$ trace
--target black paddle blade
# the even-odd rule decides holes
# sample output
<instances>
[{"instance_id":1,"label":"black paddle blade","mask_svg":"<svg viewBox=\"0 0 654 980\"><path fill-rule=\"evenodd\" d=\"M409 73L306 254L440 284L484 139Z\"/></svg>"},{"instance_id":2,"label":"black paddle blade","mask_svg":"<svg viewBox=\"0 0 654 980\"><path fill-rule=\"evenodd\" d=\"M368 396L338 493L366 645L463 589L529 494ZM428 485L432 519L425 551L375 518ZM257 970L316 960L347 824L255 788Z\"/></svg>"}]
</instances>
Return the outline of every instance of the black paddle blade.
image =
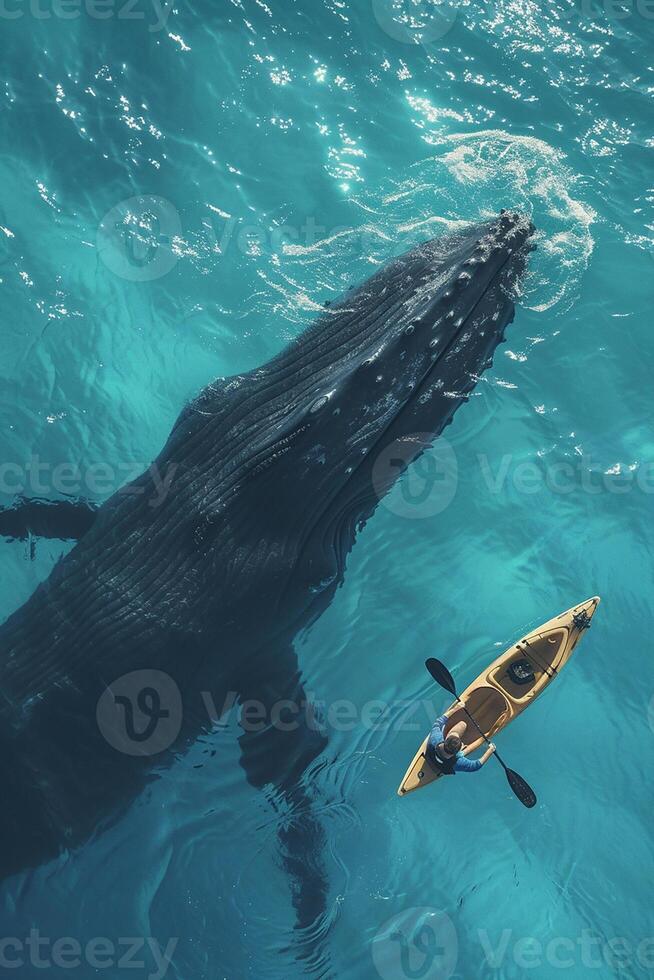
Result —
<instances>
[{"instance_id":1,"label":"black paddle blade","mask_svg":"<svg viewBox=\"0 0 654 980\"><path fill-rule=\"evenodd\" d=\"M430 658L425 661L425 665L434 680L442 687L451 693L455 697L457 696L455 683L448 669L441 662L434 658Z\"/></svg>"},{"instance_id":2,"label":"black paddle blade","mask_svg":"<svg viewBox=\"0 0 654 980\"><path fill-rule=\"evenodd\" d=\"M531 788L519 774L506 767L506 773L508 781L513 791L522 804L528 808L532 808L536 805L537 801L536 795Z\"/></svg>"}]
</instances>

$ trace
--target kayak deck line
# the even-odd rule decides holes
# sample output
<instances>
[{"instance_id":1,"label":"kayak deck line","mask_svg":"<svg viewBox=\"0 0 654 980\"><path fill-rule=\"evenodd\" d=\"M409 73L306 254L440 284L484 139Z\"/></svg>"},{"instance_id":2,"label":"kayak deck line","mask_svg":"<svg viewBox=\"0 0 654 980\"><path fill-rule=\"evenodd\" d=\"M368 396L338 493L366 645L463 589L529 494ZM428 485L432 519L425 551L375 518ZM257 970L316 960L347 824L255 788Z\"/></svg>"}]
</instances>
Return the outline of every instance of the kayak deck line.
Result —
<instances>
[{"instance_id":1,"label":"kayak deck line","mask_svg":"<svg viewBox=\"0 0 654 980\"><path fill-rule=\"evenodd\" d=\"M541 625L511 646L479 675L459 697L473 716L487 738L494 736L525 710L552 682L571 657L582 635L589 626L601 600L597 595L576 605ZM443 778L432 766L426 756L428 735L423 741L407 770L397 792L400 797ZM462 742L465 755L477 751L485 742L468 721L461 705L454 701L444 713L448 719L448 728L460 721L467 721L467 730ZM530 680L517 682L512 667L527 662L532 670L526 673Z\"/></svg>"}]
</instances>

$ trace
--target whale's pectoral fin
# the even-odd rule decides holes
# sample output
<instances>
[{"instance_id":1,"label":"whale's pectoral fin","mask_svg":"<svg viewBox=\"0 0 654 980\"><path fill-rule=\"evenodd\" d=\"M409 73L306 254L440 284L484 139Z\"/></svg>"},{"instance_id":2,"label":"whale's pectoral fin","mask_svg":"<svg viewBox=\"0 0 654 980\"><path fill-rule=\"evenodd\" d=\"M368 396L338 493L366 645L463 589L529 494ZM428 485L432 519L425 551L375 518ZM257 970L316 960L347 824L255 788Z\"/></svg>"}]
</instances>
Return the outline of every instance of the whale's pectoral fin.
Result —
<instances>
[{"instance_id":1,"label":"whale's pectoral fin","mask_svg":"<svg viewBox=\"0 0 654 980\"><path fill-rule=\"evenodd\" d=\"M93 526L99 506L87 501L74 499L55 501L38 498L18 497L12 506L0 509L0 536L14 539L25 540L31 537L40 537L65 540L78 540Z\"/></svg>"},{"instance_id":2,"label":"whale's pectoral fin","mask_svg":"<svg viewBox=\"0 0 654 980\"><path fill-rule=\"evenodd\" d=\"M251 675L239 682L239 699L242 707L241 723L244 733L239 740L242 751L241 763L251 784L259 789L270 783L291 799L300 784L302 775L328 744L319 718L303 686L295 652L291 645L281 653L277 647L271 650L265 663L260 659L252 669Z\"/></svg>"},{"instance_id":3,"label":"whale's pectoral fin","mask_svg":"<svg viewBox=\"0 0 654 980\"><path fill-rule=\"evenodd\" d=\"M241 762L249 783L260 789L268 786L274 795L273 800L289 808L283 816L278 833L284 867L290 876L298 928L304 928L315 923L325 913L328 885L323 859L325 842L324 831L316 815L315 795L310 784L308 769L327 746L327 739L303 686L294 649L290 646L282 651L274 648L240 684L241 724L245 732L239 739L242 751Z\"/></svg>"}]
</instances>

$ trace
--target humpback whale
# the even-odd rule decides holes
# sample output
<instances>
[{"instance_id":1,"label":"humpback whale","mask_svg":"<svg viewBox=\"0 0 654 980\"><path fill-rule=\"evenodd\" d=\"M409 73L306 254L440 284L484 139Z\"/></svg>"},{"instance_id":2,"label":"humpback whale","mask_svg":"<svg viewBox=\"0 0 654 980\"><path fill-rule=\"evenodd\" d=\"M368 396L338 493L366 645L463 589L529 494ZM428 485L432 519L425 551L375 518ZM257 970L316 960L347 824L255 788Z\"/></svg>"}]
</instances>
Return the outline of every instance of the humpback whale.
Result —
<instances>
[{"instance_id":1,"label":"humpback whale","mask_svg":"<svg viewBox=\"0 0 654 980\"><path fill-rule=\"evenodd\" d=\"M155 463L161 472L175 472L167 494L155 507L150 470L95 510L85 503L22 500L0 515L0 533L17 538L32 533L77 541L27 601L0 626L0 878L39 865L80 844L118 818L156 774L213 725L201 693L212 692L217 705L225 692L268 707L283 701L292 717L305 696L293 640L325 610L344 577L347 556L358 534L405 467L440 434L488 366L513 316L517 285L524 272L534 229L529 217L503 211L497 217L416 245L326 308L316 322L267 364L249 373L212 382L181 413ZM266 723L241 735L242 764L249 781L293 804L306 802L310 791L302 775L326 747L325 731L303 716L293 725ZM305 807L303 829L279 832L300 921L308 924L324 899L324 885L313 852L321 829ZM401 465L376 474L375 462L392 445L402 445ZM162 718L169 727L168 744L152 744L154 728Z\"/></svg>"}]
</instances>

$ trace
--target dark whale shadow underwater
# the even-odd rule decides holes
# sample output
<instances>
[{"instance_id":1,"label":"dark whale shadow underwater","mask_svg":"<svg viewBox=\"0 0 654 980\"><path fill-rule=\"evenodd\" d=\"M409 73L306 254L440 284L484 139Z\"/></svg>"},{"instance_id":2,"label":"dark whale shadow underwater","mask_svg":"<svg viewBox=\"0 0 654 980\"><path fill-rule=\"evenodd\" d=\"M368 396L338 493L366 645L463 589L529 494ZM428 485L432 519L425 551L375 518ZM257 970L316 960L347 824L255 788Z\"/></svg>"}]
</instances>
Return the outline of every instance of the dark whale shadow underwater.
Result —
<instances>
[{"instance_id":1,"label":"dark whale shadow underwater","mask_svg":"<svg viewBox=\"0 0 654 980\"><path fill-rule=\"evenodd\" d=\"M21 501L0 514L0 534L15 537L33 535L80 539L28 601L0 626L0 772L4 798L0 813L0 874L3 878L39 865L80 844L119 816L153 777L212 725L203 691L221 706L229 694L259 706L258 721L241 736L242 764L250 784L273 793L290 815L278 837L300 928L308 927L325 909L328 882L321 862L322 830L311 809L312 787L305 773L327 746L326 734L307 708L293 639L321 615L343 579L347 557L356 536L405 467L438 436L476 384L513 318L516 286L524 271L534 229L528 218L504 212L495 219L420 245L393 261L332 306L290 346L257 371L209 384L180 416L155 464L159 473L173 473L167 495L156 494L151 469L94 512L86 503ZM401 463L380 469L377 462L396 445Z\"/></svg>"}]
</instances>

